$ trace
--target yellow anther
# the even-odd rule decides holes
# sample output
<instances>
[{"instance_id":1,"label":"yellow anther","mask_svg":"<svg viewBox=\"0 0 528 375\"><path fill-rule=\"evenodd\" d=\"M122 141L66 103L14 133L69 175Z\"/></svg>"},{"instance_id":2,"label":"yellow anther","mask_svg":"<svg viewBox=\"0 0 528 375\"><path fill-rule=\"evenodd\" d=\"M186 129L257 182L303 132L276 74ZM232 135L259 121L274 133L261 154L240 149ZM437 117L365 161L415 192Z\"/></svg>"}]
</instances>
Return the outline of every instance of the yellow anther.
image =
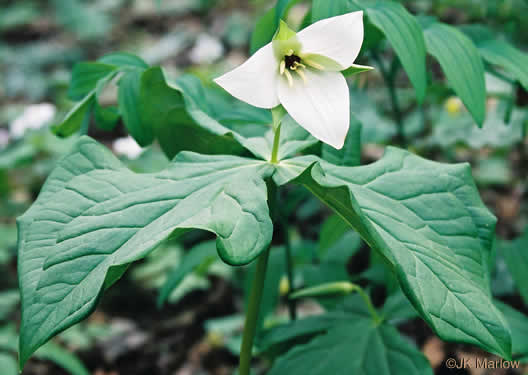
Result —
<instances>
[{"instance_id":1,"label":"yellow anther","mask_svg":"<svg viewBox=\"0 0 528 375\"><path fill-rule=\"evenodd\" d=\"M280 73L282 76L285 72L285 70L286 64L284 60L283 59L280 63Z\"/></svg>"},{"instance_id":2,"label":"yellow anther","mask_svg":"<svg viewBox=\"0 0 528 375\"><path fill-rule=\"evenodd\" d=\"M302 79L305 84L307 83L307 80L306 75L305 75L303 70L295 70L295 71Z\"/></svg>"},{"instance_id":3,"label":"yellow anther","mask_svg":"<svg viewBox=\"0 0 528 375\"><path fill-rule=\"evenodd\" d=\"M309 59L303 59L303 63L304 62L310 66L316 69L321 70L325 70L325 68L324 66Z\"/></svg>"},{"instance_id":4,"label":"yellow anther","mask_svg":"<svg viewBox=\"0 0 528 375\"><path fill-rule=\"evenodd\" d=\"M297 62L294 62L295 67L300 67L306 69L306 66L303 64L296 61Z\"/></svg>"},{"instance_id":5,"label":"yellow anther","mask_svg":"<svg viewBox=\"0 0 528 375\"><path fill-rule=\"evenodd\" d=\"M293 87L293 79L291 73L290 74L289 70L285 70L285 75L288 81L288 83L290 87Z\"/></svg>"}]
</instances>

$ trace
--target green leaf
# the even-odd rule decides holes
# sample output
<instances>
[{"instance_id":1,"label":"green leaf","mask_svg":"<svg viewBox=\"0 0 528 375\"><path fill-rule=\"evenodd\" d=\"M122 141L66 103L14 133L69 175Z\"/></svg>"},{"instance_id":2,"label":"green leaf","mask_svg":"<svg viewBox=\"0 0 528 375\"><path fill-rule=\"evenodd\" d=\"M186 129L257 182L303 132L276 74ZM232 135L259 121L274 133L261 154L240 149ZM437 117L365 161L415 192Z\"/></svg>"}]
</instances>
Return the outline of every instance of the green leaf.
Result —
<instances>
[{"instance_id":1,"label":"green leaf","mask_svg":"<svg viewBox=\"0 0 528 375\"><path fill-rule=\"evenodd\" d=\"M276 13L275 8L271 8L258 19L251 37L250 46L250 50L251 54L255 53L259 49L269 43L272 39L275 32L277 28L278 24L275 17Z\"/></svg>"},{"instance_id":2,"label":"green leaf","mask_svg":"<svg viewBox=\"0 0 528 375\"><path fill-rule=\"evenodd\" d=\"M382 31L391 44L409 78L415 89L418 102L423 102L426 93L427 83L425 57L426 59L426 50L423 33L415 17L408 12L401 4L389 1L377 1L371 5L367 4L365 9L371 23Z\"/></svg>"},{"instance_id":3,"label":"green leaf","mask_svg":"<svg viewBox=\"0 0 528 375\"><path fill-rule=\"evenodd\" d=\"M94 90L100 80L112 75L116 70L116 66L105 63L91 62L82 62L75 65L72 72L72 77L68 92L68 96L74 100L81 100L92 91Z\"/></svg>"},{"instance_id":4,"label":"green leaf","mask_svg":"<svg viewBox=\"0 0 528 375\"><path fill-rule=\"evenodd\" d=\"M141 75L141 71L129 71L121 77L119 81L118 98L119 110L122 116L125 125L129 133L136 141L140 146L145 147L151 144L154 139L154 132L150 124L150 122L144 121L140 114L140 95ZM149 95L148 91L145 95Z\"/></svg>"},{"instance_id":5,"label":"green leaf","mask_svg":"<svg viewBox=\"0 0 528 375\"><path fill-rule=\"evenodd\" d=\"M5 375L17 375L19 374L16 360L13 356L6 353L0 352L0 368L2 369L2 373Z\"/></svg>"},{"instance_id":6,"label":"green leaf","mask_svg":"<svg viewBox=\"0 0 528 375\"><path fill-rule=\"evenodd\" d=\"M259 49L271 41L279 25L279 21L285 16L291 6L292 6L300 0L277 0L277 4L258 19L251 37L250 46L250 51L252 55L254 53Z\"/></svg>"},{"instance_id":7,"label":"green leaf","mask_svg":"<svg viewBox=\"0 0 528 375\"><path fill-rule=\"evenodd\" d=\"M216 247L210 245L210 243L204 243L197 246L190 250L183 258L178 266L171 273L162 288L158 297L158 306L161 307L169 297L172 292L188 274L205 264L209 264L217 258L216 251Z\"/></svg>"},{"instance_id":8,"label":"green leaf","mask_svg":"<svg viewBox=\"0 0 528 375\"><path fill-rule=\"evenodd\" d=\"M272 226L268 212L266 187L264 181L273 171L271 166L261 161L231 156L207 156L190 153L180 153L164 171L150 174L136 174L127 169L109 150L87 137L81 137L72 150L58 165L48 178L36 202L18 221L19 235L18 269L22 301L22 316L20 346L20 363L24 364L31 354L51 337L81 320L93 310L102 292L108 272L116 268L118 276L127 264L142 258L169 236L178 236L194 228L208 231L217 235L217 246L220 257L229 264L238 265L249 263L266 248L271 240Z\"/></svg>"},{"instance_id":9,"label":"green leaf","mask_svg":"<svg viewBox=\"0 0 528 375\"><path fill-rule=\"evenodd\" d=\"M524 88L528 90L528 54L517 48L507 41L495 38L495 33L483 25L471 25L461 28L473 41L476 45L483 59L493 65L497 65L513 76L515 80L519 81Z\"/></svg>"},{"instance_id":10,"label":"green leaf","mask_svg":"<svg viewBox=\"0 0 528 375\"><path fill-rule=\"evenodd\" d=\"M524 301L528 304L528 230L524 231L523 235L512 241L501 241L500 243L499 250L503 257L514 281Z\"/></svg>"},{"instance_id":11,"label":"green leaf","mask_svg":"<svg viewBox=\"0 0 528 375\"><path fill-rule=\"evenodd\" d=\"M312 0L312 23L316 22L320 20L344 14L356 9L353 8L354 6L352 1L348 0L335 0L331 1L323 0Z\"/></svg>"},{"instance_id":12,"label":"green leaf","mask_svg":"<svg viewBox=\"0 0 528 375\"><path fill-rule=\"evenodd\" d=\"M281 132L279 142L279 146L278 159L280 160L295 156L298 153L318 143L318 140L310 135L307 131L298 124L288 114L282 119L281 128ZM250 137L244 140L243 144L256 155L265 160L271 160L274 136L274 131L270 127L263 137Z\"/></svg>"},{"instance_id":13,"label":"green leaf","mask_svg":"<svg viewBox=\"0 0 528 375\"><path fill-rule=\"evenodd\" d=\"M233 132L209 116L196 102L204 99L204 94L199 83L195 78L188 78L185 82L187 90L175 83L170 83L166 81L163 71L158 67L154 67L147 70L142 74L139 105L142 122L149 124L153 127L156 137L166 155L170 158L174 157L179 151L186 150L209 154L239 154L243 149L234 138Z\"/></svg>"},{"instance_id":14,"label":"green leaf","mask_svg":"<svg viewBox=\"0 0 528 375\"><path fill-rule=\"evenodd\" d=\"M346 232L350 231L350 227L342 218L337 215L332 215L325 221L321 227L319 238L319 249L322 251L326 251L337 243L343 236Z\"/></svg>"},{"instance_id":15,"label":"green leaf","mask_svg":"<svg viewBox=\"0 0 528 375\"><path fill-rule=\"evenodd\" d=\"M72 375L90 375L90 373L83 364L76 356L52 342L48 342L48 343L39 349L35 354L37 358L48 360L56 364L62 368L66 370Z\"/></svg>"},{"instance_id":16,"label":"green leaf","mask_svg":"<svg viewBox=\"0 0 528 375\"><path fill-rule=\"evenodd\" d=\"M317 334L324 333L329 329L336 324L336 320L343 319L343 312L332 312L326 314L315 316L310 316L305 318L292 321L287 324L278 325L264 332L259 342L259 347L261 351L266 352L271 350L278 353L284 353L284 348L289 348L295 343L305 341Z\"/></svg>"},{"instance_id":17,"label":"green leaf","mask_svg":"<svg viewBox=\"0 0 528 375\"><path fill-rule=\"evenodd\" d=\"M62 122L58 124L52 126L52 129L55 134L60 137L67 137L72 135L81 129L81 127L89 115L96 96L96 88L95 88L80 101L76 103L66 115Z\"/></svg>"},{"instance_id":18,"label":"green leaf","mask_svg":"<svg viewBox=\"0 0 528 375\"><path fill-rule=\"evenodd\" d=\"M512 334L512 351L514 358L524 358L523 362L528 362L528 317L525 315L514 309L510 306L503 303L495 299L494 303L504 315L510 327Z\"/></svg>"},{"instance_id":19,"label":"green leaf","mask_svg":"<svg viewBox=\"0 0 528 375\"><path fill-rule=\"evenodd\" d=\"M360 314L350 313L344 318L334 320L333 325L326 333L317 336L306 344L296 346L276 361L268 375L288 374L293 375L309 374L314 375L333 374L338 375L361 374L373 375L396 374L414 375L433 374L429 363L422 353L406 339L402 338L394 327L384 323L377 325L370 318ZM314 326L323 330L325 321L320 320L322 324ZM295 327L298 332L302 331Z\"/></svg>"},{"instance_id":20,"label":"green leaf","mask_svg":"<svg viewBox=\"0 0 528 375\"><path fill-rule=\"evenodd\" d=\"M98 127L103 130L110 131L115 128L120 118L120 115L117 107L112 106L104 107L100 105L97 101L94 101L94 119Z\"/></svg>"},{"instance_id":21,"label":"green leaf","mask_svg":"<svg viewBox=\"0 0 528 375\"><path fill-rule=\"evenodd\" d=\"M483 125L486 113L485 103L486 93L483 64L479 52L471 40L465 35L454 27L442 23L434 22L427 25L424 31L427 49L428 52L437 59L445 74L450 85L465 105L479 127Z\"/></svg>"},{"instance_id":22,"label":"green leaf","mask_svg":"<svg viewBox=\"0 0 528 375\"><path fill-rule=\"evenodd\" d=\"M129 53L121 52L116 52L118 53L113 53L105 55L98 60L99 62L116 66L122 68L135 68L143 70L149 67L147 63L139 57Z\"/></svg>"},{"instance_id":23,"label":"green leaf","mask_svg":"<svg viewBox=\"0 0 528 375\"><path fill-rule=\"evenodd\" d=\"M334 166L314 157L301 157L283 161L279 165L280 173L274 173L275 182L283 185L289 178L305 187L330 207L358 232L368 245L382 254L392 265L404 292L421 315L442 339L450 341L459 341L476 345L507 358L511 356L511 342L509 330L501 313L492 306L488 281L488 263L496 219L486 208L480 199L467 164L447 165L423 159L403 150L389 147L382 159L370 165L350 168Z\"/></svg>"},{"instance_id":24,"label":"green leaf","mask_svg":"<svg viewBox=\"0 0 528 375\"><path fill-rule=\"evenodd\" d=\"M344 145L340 150L338 150L327 144L323 144L322 151L322 158L327 161L333 164L343 166L356 166L360 164L361 152L361 123L351 114L350 127L347 134Z\"/></svg>"}]
</instances>

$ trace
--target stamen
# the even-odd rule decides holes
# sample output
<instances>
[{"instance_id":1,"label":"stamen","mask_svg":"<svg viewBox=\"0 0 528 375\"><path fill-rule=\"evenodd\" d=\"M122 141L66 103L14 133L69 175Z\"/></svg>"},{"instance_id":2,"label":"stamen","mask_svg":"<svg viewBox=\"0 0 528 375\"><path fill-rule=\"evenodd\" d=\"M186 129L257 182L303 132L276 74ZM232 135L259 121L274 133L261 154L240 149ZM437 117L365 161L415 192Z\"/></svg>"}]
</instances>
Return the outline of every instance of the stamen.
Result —
<instances>
[{"instance_id":1,"label":"stamen","mask_svg":"<svg viewBox=\"0 0 528 375\"><path fill-rule=\"evenodd\" d=\"M309 59L305 59L301 60L310 66L316 69L321 70L325 70L325 68L324 66Z\"/></svg>"},{"instance_id":2,"label":"stamen","mask_svg":"<svg viewBox=\"0 0 528 375\"><path fill-rule=\"evenodd\" d=\"M297 61L295 61L294 64L295 68L300 67L306 69L306 66L304 64L300 63Z\"/></svg>"},{"instance_id":3,"label":"stamen","mask_svg":"<svg viewBox=\"0 0 528 375\"><path fill-rule=\"evenodd\" d=\"M282 60L280 63L280 75L283 75L285 72L286 64L285 60Z\"/></svg>"},{"instance_id":4,"label":"stamen","mask_svg":"<svg viewBox=\"0 0 528 375\"><path fill-rule=\"evenodd\" d=\"M307 80L306 75L305 75L303 70L295 70L295 71L302 79L305 84L307 83Z\"/></svg>"},{"instance_id":5,"label":"stamen","mask_svg":"<svg viewBox=\"0 0 528 375\"><path fill-rule=\"evenodd\" d=\"M288 83L290 87L293 87L293 79L291 73L290 74L289 70L285 70L285 75L288 81Z\"/></svg>"}]
</instances>

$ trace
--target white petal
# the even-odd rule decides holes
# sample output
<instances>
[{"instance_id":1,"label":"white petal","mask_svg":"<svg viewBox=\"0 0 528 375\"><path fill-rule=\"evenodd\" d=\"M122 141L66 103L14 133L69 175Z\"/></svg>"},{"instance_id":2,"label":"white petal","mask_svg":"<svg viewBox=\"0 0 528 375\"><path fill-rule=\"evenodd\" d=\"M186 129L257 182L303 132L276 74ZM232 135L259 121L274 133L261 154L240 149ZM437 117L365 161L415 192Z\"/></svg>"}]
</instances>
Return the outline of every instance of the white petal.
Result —
<instances>
[{"instance_id":1,"label":"white petal","mask_svg":"<svg viewBox=\"0 0 528 375\"><path fill-rule=\"evenodd\" d=\"M311 53L325 56L333 60L341 65L345 69L349 67L353 64L359 53L362 45L364 32L363 27L363 11L358 11L343 15L329 18L316 22L298 33L297 36L302 45L302 54Z\"/></svg>"},{"instance_id":2,"label":"white petal","mask_svg":"<svg viewBox=\"0 0 528 375\"><path fill-rule=\"evenodd\" d=\"M236 98L256 107L265 108L273 108L279 104L277 92L278 70L278 63L273 51L272 44L270 43L260 49L243 64L231 71L216 79L214 81Z\"/></svg>"},{"instance_id":3,"label":"white petal","mask_svg":"<svg viewBox=\"0 0 528 375\"><path fill-rule=\"evenodd\" d=\"M279 79L278 92L280 101L292 118L315 137L320 140L338 149L342 148L349 126L350 117L349 98L349 90L345 79L342 74L338 72L305 70L306 83L296 76L292 88L284 78Z\"/></svg>"}]
</instances>

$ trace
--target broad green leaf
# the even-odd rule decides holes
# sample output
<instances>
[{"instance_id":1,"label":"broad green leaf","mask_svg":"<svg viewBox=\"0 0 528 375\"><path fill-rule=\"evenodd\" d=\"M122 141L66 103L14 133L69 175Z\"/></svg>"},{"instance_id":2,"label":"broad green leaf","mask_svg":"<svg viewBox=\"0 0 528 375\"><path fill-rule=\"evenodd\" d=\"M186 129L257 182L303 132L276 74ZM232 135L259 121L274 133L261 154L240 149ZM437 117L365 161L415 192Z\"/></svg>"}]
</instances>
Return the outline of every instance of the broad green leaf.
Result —
<instances>
[{"instance_id":1,"label":"broad green leaf","mask_svg":"<svg viewBox=\"0 0 528 375\"><path fill-rule=\"evenodd\" d=\"M450 85L465 105L480 128L483 125L486 113L485 101L486 97L486 92L484 76L484 68L479 52L472 41L465 35L455 28L446 24L436 22L432 22L427 25L424 30L427 52L436 58L445 74Z\"/></svg>"},{"instance_id":2,"label":"broad green leaf","mask_svg":"<svg viewBox=\"0 0 528 375\"><path fill-rule=\"evenodd\" d=\"M217 235L217 246L220 257L229 264L238 265L249 263L267 247L271 239L272 227L268 212L266 187L264 181L273 171L266 162L231 156L207 156L191 153L180 153L164 171L150 174L136 174L127 169L109 150L87 137L81 137L72 150L58 165L48 178L36 202L18 221L19 235L18 269L22 301L22 317L20 343L20 363L24 364L31 354L51 337L81 320L93 310L103 290L120 275L129 263L142 258L169 236L178 236L194 228L209 231Z\"/></svg>"},{"instance_id":3,"label":"broad green leaf","mask_svg":"<svg viewBox=\"0 0 528 375\"><path fill-rule=\"evenodd\" d=\"M382 31L391 44L400 61L415 89L417 98L420 103L424 100L427 86L426 67L425 61L426 55L426 50L423 33L415 17L408 12L401 4L390 1L376 1L370 6L368 2L365 10L371 23ZM356 2L361 5L361 0Z\"/></svg>"},{"instance_id":4,"label":"broad green leaf","mask_svg":"<svg viewBox=\"0 0 528 375\"><path fill-rule=\"evenodd\" d=\"M174 157L179 151L186 150L209 154L228 154L239 153L243 150L239 143L233 138L233 132L213 119L196 104L196 100L203 100L203 92L201 98L191 98L192 93L186 92L177 84L167 82L163 72L160 67L154 67L145 71L141 77L140 100L139 105L141 118L144 123L149 124L153 127L156 137L162 148L169 158ZM198 86L199 82L186 82L188 87L193 85ZM195 95L199 88L194 88Z\"/></svg>"},{"instance_id":5,"label":"broad green leaf","mask_svg":"<svg viewBox=\"0 0 528 375\"><path fill-rule=\"evenodd\" d=\"M501 313L492 305L488 280L488 263L496 219L486 208L480 199L467 164L449 165L428 161L403 150L389 147L382 159L370 165L358 167L337 167L314 157L302 157L282 161L273 179L281 185L290 179L304 186L330 207L357 231L369 246L382 254L392 265L404 292L421 315L442 339L450 341L460 341L479 346L507 358L511 356L511 341L508 327Z\"/></svg>"},{"instance_id":6,"label":"broad green leaf","mask_svg":"<svg viewBox=\"0 0 528 375\"><path fill-rule=\"evenodd\" d=\"M66 115L62 122L51 127L55 134L60 137L67 137L72 135L81 129L81 127L89 114L92 106L94 102L96 94L96 87L90 93L85 96L82 100L76 103Z\"/></svg>"},{"instance_id":7,"label":"broad green leaf","mask_svg":"<svg viewBox=\"0 0 528 375\"><path fill-rule=\"evenodd\" d=\"M7 375L18 375L19 373L17 365L17 362L14 356L11 355L3 352L0 352L0 367L2 370L2 374Z\"/></svg>"},{"instance_id":8,"label":"broad green leaf","mask_svg":"<svg viewBox=\"0 0 528 375\"><path fill-rule=\"evenodd\" d=\"M322 158L327 161L333 164L343 166L356 166L360 164L361 152L361 123L351 114L350 127L346 136L344 146L339 150L338 150L327 144L323 144L322 151Z\"/></svg>"},{"instance_id":9,"label":"broad green leaf","mask_svg":"<svg viewBox=\"0 0 528 375\"><path fill-rule=\"evenodd\" d=\"M258 19L251 37L250 46L250 50L251 54L255 53L259 49L269 43L272 39L275 32L277 28L276 18L275 17L276 13L275 8L271 8Z\"/></svg>"},{"instance_id":10,"label":"broad green leaf","mask_svg":"<svg viewBox=\"0 0 528 375\"><path fill-rule=\"evenodd\" d=\"M82 62L75 65L72 72L72 77L68 92L69 97L74 100L81 100L93 90L94 90L100 80L114 73L116 69L116 66L105 63L93 62Z\"/></svg>"},{"instance_id":11,"label":"broad green leaf","mask_svg":"<svg viewBox=\"0 0 528 375\"><path fill-rule=\"evenodd\" d=\"M108 54L100 58L98 61L102 63L107 64L113 65L120 68L135 68L143 70L149 67L147 63L137 56L129 53L121 52L114 53Z\"/></svg>"},{"instance_id":12,"label":"broad green leaf","mask_svg":"<svg viewBox=\"0 0 528 375\"><path fill-rule=\"evenodd\" d=\"M287 374L294 375L309 374L314 375L333 374L338 375L361 374L371 375L397 374L414 375L433 374L430 366L424 355L412 344L406 339L402 337L394 327L384 323L376 325L371 318L358 314L349 313L346 317L336 320L331 328L325 333L317 336L306 344L298 345L277 360L268 375L278 375ZM325 328L323 323L320 328Z\"/></svg>"},{"instance_id":13,"label":"broad green leaf","mask_svg":"<svg viewBox=\"0 0 528 375\"><path fill-rule=\"evenodd\" d=\"M209 243L205 243L197 246L189 251L183 258L178 266L171 273L162 288L158 297L158 306L162 306L168 298L172 292L188 274L192 272L197 268L205 264L209 264L217 258L216 249L215 247L211 247Z\"/></svg>"},{"instance_id":14,"label":"broad green leaf","mask_svg":"<svg viewBox=\"0 0 528 375\"><path fill-rule=\"evenodd\" d=\"M495 304L504 315L510 327L512 334L512 353L515 358L523 358L523 362L528 362L528 317L510 306L503 303L498 300L495 300Z\"/></svg>"},{"instance_id":15,"label":"broad green leaf","mask_svg":"<svg viewBox=\"0 0 528 375\"><path fill-rule=\"evenodd\" d=\"M524 301L528 304L528 230L524 231L523 235L512 241L500 241L499 251L503 257L514 281Z\"/></svg>"},{"instance_id":16,"label":"broad green leaf","mask_svg":"<svg viewBox=\"0 0 528 375\"><path fill-rule=\"evenodd\" d=\"M151 144L154 139L154 131L149 122L144 121L140 114L140 107L139 103L140 97L141 72L137 71L129 71L123 75L119 81L118 98L119 110L122 116L125 125L129 133L136 141L140 146L145 147ZM145 95L149 95L148 91Z\"/></svg>"}]
</instances>

